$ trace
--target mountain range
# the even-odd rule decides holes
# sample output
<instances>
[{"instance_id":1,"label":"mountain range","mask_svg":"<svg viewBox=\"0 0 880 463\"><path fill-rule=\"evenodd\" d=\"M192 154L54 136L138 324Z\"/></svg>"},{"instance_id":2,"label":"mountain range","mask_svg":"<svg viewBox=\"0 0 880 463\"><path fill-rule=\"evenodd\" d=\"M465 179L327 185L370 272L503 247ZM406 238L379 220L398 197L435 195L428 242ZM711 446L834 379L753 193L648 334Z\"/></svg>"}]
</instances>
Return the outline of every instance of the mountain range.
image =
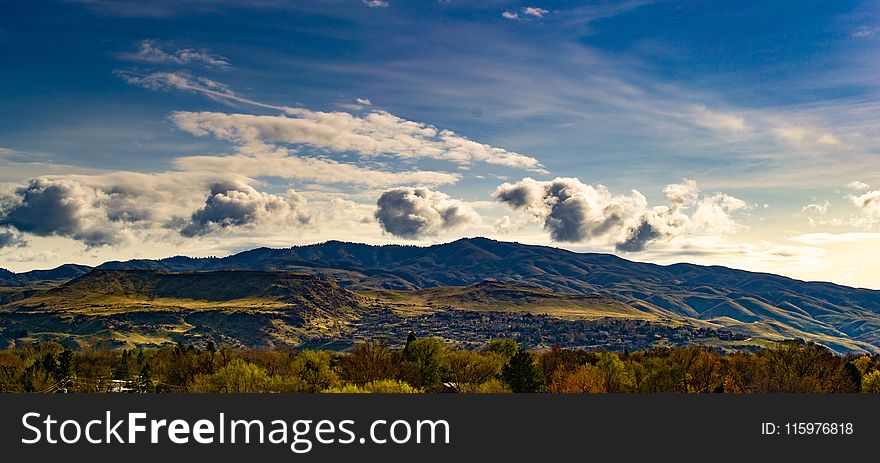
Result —
<instances>
[{"instance_id":1,"label":"mountain range","mask_svg":"<svg viewBox=\"0 0 880 463\"><path fill-rule=\"evenodd\" d=\"M817 342L839 352L880 352L880 291L848 287L824 282L806 282L771 274L750 272L723 267L679 264L665 266L631 261L609 254L579 253L552 247L527 245L480 238L472 238L426 247L394 245L378 246L334 241L282 249L259 248L220 258L193 258L180 256L156 260L136 260L103 263L96 270L71 264L51 270L22 273L0 272L0 286L25 286L40 282L66 282L101 271L136 270L158 272L291 272L319 277L354 293L378 296L399 292L437 304L473 309L483 304L496 309L528 297L550 308L577 304L577 297L602 298L615 316L683 322L702 327L722 329L770 340L800 338ZM493 288L491 304L475 289L445 294L438 288L477 285L488 281L509 286L500 297L499 288ZM205 299L205 295L189 295L190 299ZM7 305L15 298L6 295Z\"/></svg>"}]
</instances>

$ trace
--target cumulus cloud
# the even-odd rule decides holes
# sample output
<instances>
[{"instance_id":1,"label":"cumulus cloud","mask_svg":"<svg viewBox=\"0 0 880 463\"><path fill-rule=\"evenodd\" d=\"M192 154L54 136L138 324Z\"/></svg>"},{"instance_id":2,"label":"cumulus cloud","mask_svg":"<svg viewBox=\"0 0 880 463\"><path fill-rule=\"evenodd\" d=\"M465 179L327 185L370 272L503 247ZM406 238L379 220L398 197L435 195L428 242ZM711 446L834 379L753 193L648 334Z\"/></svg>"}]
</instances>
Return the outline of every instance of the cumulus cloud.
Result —
<instances>
[{"instance_id":1,"label":"cumulus cloud","mask_svg":"<svg viewBox=\"0 0 880 463\"><path fill-rule=\"evenodd\" d=\"M171 51L167 51L156 41L150 39L141 41L137 52L123 55L123 58L133 61L161 64L183 65L194 64L198 64L210 67L223 68L227 68L231 65L226 58L214 54L206 50L198 50L189 48L185 48Z\"/></svg>"},{"instance_id":2,"label":"cumulus cloud","mask_svg":"<svg viewBox=\"0 0 880 463\"><path fill-rule=\"evenodd\" d=\"M848 183L847 187L855 191L866 191L870 189L869 185L865 183L860 181L855 180Z\"/></svg>"},{"instance_id":3,"label":"cumulus cloud","mask_svg":"<svg viewBox=\"0 0 880 463\"><path fill-rule=\"evenodd\" d=\"M112 220L108 212L114 199L112 194L100 189L91 187L69 179L57 179L39 178L30 181L26 186L16 189L13 197L6 199L4 209L0 215L0 225L11 227L21 232L41 236L61 236L68 237L81 241L89 246L99 246L123 243L128 239L127 234L119 222Z\"/></svg>"},{"instance_id":4,"label":"cumulus cloud","mask_svg":"<svg viewBox=\"0 0 880 463\"><path fill-rule=\"evenodd\" d=\"M213 233L224 229L265 225L272 223L279 223L292 226L308 223L310 219L305 199L292 190L288 191L287 197L261 192L246 184L224 183L213 184L203 207L193 213L190 221L180 232L181 236L192 237Z\"/></svg>"},{"instance_id":5,"label":"cumulus cloud","mask_svg":"<svg viewBox=\"0 0 880 463\"><path fill-rule=\"evenodd\" d=\"M868 191L860 195L848 195L847 197L855 206L861 210L863 216L858 223L859 225L870 226L880 222L880 190L874 190L872 191Z\"/></svg>"},{"instance_id":6,"label":"cumulus cloud","mask_svg":"<svg viewBox=\"0 0 880 463\"><path fill-rule=\"evenodd\" d=\"M400 187L385 191L378 200L375 216L384 231L391 234L402 238L415 239L437 235L443 231L479 221L479 217L474 210L461 201L450 197L447 194L422 187Z\"/></svg>"},{"instance_id":7,"label":"cumulus cloud","mask_svg":"<svg viewBox=\"0 0 880 463\"><path fill-rule=\"evenodd\" d=\"M634 190L631 196L613 196L606 187L601 185L593 186L587 185L574 178L557 178L551 181L538 181L528 178L516 183L505 183L498 187L494 193L496 200L510 206L515 210L522 209L543 220L545 228L554 240L564 242L579 242L602 236L619 235L631 221L641 213L646 206L646 198L640 193Z\"/></svg>"},{"instance_id":8,"label":"cumulus cloud","mask_svg":"<svg viewBox=\"0 0 880 463\"><path fill-rule=\"evenodd\" d=\"M731 216L733 212L747 208L747 202L722 193L702 197L695 181L686 180L680 184L670 184L664 190L668 205L648 208L646 197L635 189L628 195L614 195L603 185L590 186L575 178L559 178L549 181L537 181L527 177L520 182L501 184L494 193L495 199L517 210L523 210L541 220L552 239L562 242L595 242L614 245L618 251L631 252L643 251L649 243L662 240L667 241L686 233L719 234L734 232L740 228Z\"/></svg>"},{"instance_id":9,"label":"cumulus cloud","mask_svg":"<svg viewBox=\"0 0 880 463\"><path fill-rule=\"evenodd\" d=\"M364 4L371 8L385 8L389 6L391 2L384 0L362 0L363 4Z\"/></svg>"},{"instance_id":10,"label":"cumulus cloud","mask_svg":"<svg viewBox=\"0 0 880 463\"><path fill-rule=\"evenodd\" d=\"M802 211L805 212L811 212L821 214L826 214L830 206L830 202L827 200L819 203L811 203L803 206Z\"/></svg>"},{"instance_id":11,"label":"cumulus cloud","mask_svg":"<svg viewBox=\"0 0 880 463\"><path fill-rule=\"evenodd\" d=\"M503 18L511 20L517 20L519 17L517 13L513 11L503 11L501 15Z\"/></svg>"},{"instance_id":12,"label":"cumulus cloud","mask_svg":"<svg viewBox=\"0 0 880 463\"><path fill-rule=\"evenodd\" d=\"M371 106L372 104L371 100L368 98L356 98L356 102L361 105L367 106Z\"/></svg>"},{"instance_id":13,"label":"cumulus cloud","mask_svg":"<svg viewBox=\"0 0 880 463\"><path fill-rule=\"evenodd\" d=\"M404 119L383 111L374 111L364 116L359 116L344 112L319 112L301 108L286 108L287 115L276 115L229 114L216 112L174 112L170 119L181 129L199 137L208 135L238 143L284 143L307 146L338 152L354 152L366 157L385 155L406 159L427 158L445 160L460 165L469 165L476 162L540 171L544 170L537 159L500 148L476 142L448 130L442 130L427 124Z\"/></svg>"}]
</instances>

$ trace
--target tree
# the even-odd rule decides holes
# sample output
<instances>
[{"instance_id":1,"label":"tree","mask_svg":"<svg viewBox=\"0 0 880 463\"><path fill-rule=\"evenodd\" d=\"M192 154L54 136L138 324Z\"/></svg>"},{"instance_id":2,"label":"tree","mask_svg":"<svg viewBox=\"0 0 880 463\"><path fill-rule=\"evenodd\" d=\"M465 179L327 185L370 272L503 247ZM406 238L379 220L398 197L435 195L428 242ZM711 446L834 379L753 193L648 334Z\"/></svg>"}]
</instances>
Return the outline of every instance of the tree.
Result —
<instances>
[{"instance_id":1,"label":"tree","mask_svg":"<svg viewBox=\"0 0 880 463\"><path fill-rule=\"evenodd\" d=\"M392 377L394 368L392 364L391 355L386 346L380 343L371 341L356 344L352 352L341 360L340 367L343 378L348 381L360 385L375 381Z\"/></svg>"},{"instance_id":2,"label":"tree","mask_svg":"<svg viewBox=\"0 0 880 463\"><path fill-rule=\"evenodd\" d=\"M880 371L876 370L862 377L861 391L865 393L880 393Z\"/></svg>"},{"instance_id":3,"label":"tree","mask_svg":"<svg viewBox=\"0 0 880 463\"><path fill-rule=\"evenodd\" d=\"M488 344L485 351L495 353L499 355L507 362L516 354L519 349L519 345L514 340L508 339L492 339Z\"/></svg>"},{"instance_id":4,"label":"tree","mask_svg":"<svg viewBox=\"0 0 880 463\"><path fill-rule=\"evenodd\" d=\"M136 392L143 393L147 393L154 392L154 385L151 376L149 364L145 363L141 369L137 378L135 382L134 388Z\"/></svg>"},{"instance_id":5,"label":"tree","mask_svg":"<svg viewBox=\"0 0 880 463\"><path fill-rule=\"evenodd\" d=\"M444 360L446 348L442 341L436 338L426 338L413 341L404 349L403 375L405 380L413 386L430 391L441 390L443 377L448 373Z\"/></svg>"},{"instance_id":6,"label":"tree","mask_svg":"<svg viewBox=\"0 0 880 463\"><path fill-rule=\"evenodd\" d=\"M272 387L273 380L266 372L266 370L256 365L248 363L241 359L236 358L229 362L225 367L221 368L211 375L199 375L195 377L192 389L197 392L247 393L245 392L268 392Z\"/></svg>"},{"instance_id":7,"label":"tree","mask_svg":"<svg viewBox=\"0 0 880 463\"><path fill-rule=\"evenodd\" d=\"M539 392L544 383L543 375L529 352L520 347L505 365L502 370L502 378L514 393L528 393Z\"/></svg>"}]
</instances>

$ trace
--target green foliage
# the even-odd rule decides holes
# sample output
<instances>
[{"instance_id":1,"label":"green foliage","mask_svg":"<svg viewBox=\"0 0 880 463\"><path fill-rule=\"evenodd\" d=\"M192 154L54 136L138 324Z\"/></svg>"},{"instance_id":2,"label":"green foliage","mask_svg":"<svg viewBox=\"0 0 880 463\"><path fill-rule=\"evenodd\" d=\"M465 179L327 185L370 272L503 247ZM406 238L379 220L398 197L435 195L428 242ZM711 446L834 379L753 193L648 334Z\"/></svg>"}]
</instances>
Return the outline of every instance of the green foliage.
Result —
<instances>
[{"instance_id":1,"label":"green foliage","mask_svg":"<svg viewBox=\"0 0 880 463\"><path fill-rule=\"evenodd\" d=\"M442 381L448 377L448 366L445 361L446 347L440 339L434 338L416 339L408 343L404 350L401 365L401 379L414 386L429 391L437 391L442 390Z\"/></svg>"},{"instance_id":2,"label":"green foliage","mask_svg":"<svg viewBox=\"0 0 880 463\"><path fill-rule=\"evenodd\" d=\"M499 355L504 359L505 363L511 359L519 350L519 346L514 340L508 339L492 339L488 344L485 351L495 353Z\"/></svg>"},{"instance_id":3,"label":"green foliage","mask_svg":"<svg viewBox=\"0 0 880 463\"><path fill-rule=\"evenodd\" d=\"M210 375L199 375L194 378L192 392L234 393L269 392L273 387L273 379L267 374L265 369L239 359L235 359L227 365Z\"/></svg>"},{"instance_id":4,"label":"green foliage","mask_svg":"<svg viewBox=\"0 0 880 463\"><path fill-rule=\"evenodd\" d=\"M755 352L726 353L704 347L660 348L630 353L588 352L557 348L544 352L528 352L509 340L495 340L479 351L456 350L437 338L412 339L405 348L391 349L380 343L368 342L359 344L349 353L309 350L238 350L225 346L211 350L182 344L143 350L98 350L74 352L55 343L31 344L0 351L0 392L104 392L126 390L134 392L302 392L397 393L454 391L472 393L527 392L590 393L627 392L698 393L717 392L742 393L787 392L880 392L880 373L875 356L841 357L813 343L787 342Z\"/></svg>"},{"instance_id":5,"label":"green foliage","mask_svg":"<svg viewBox=\"0 0 880 463\"><path fill-rule=\"evenodd\" d=\"M539 392L544 384L543 374L535 363L533 356L526 349L519 348L516 352L504 366L502 370L502 377L504 381L514 393L528 393Z\"/></svg>"},{"instance_id":6,"label":"green foliage","mask_svg":"<svg viewBox=\"0 0 880 463\"><path fill-rule=\"evenodd\" d=\"M862 376L861 391L867 393L880 393L880 371L876 370L864 376Z\"/></svg>"},{"instance_id":7,"label":"green foliage","mask_svg":"<svg viewBox=\"0 0 880 463\"><path fill-rule=\"evenodd\" d=\"M361 386L350 384L340 387L326 389L322 392L329 393L371 393L394 394L408 394L421 392L419 389L415 388L404 382L390 379L373 381Z\"/></svg>"}]
</instances>

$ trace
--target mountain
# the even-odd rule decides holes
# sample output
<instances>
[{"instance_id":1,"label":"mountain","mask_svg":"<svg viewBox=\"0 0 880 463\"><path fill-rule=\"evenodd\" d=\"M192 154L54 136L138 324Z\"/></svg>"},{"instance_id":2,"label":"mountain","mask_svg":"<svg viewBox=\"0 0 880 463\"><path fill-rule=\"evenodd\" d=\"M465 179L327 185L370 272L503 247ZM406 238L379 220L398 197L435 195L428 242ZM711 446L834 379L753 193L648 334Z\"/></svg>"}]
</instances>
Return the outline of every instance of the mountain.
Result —
<instances>
[{"instance_id":1,"label":"mountain","mask_svg":"<svg viewBox=\"0 0 880 463\"><path fill-rule=\"evenodd\" d=\"M801 338L816 341L839 351L880 351L880 291L852 288L830 283L801 281L776 275L738 270L723 267L680 264L665 266L631 261L608 254L578 253L557 248L496 241L483 238L472 238L426 247L393 245L379 246L331 241L320 244L280 249L259 248L222 258L195 259L178 257L154 261L108 262L101 268L153 268L176 271L231 269L250 270L288 270L327 277L352 290L384 289L413 291L441 286L466 286L489 280L516 285L524 284L559 293L606 296L648 313L686 320L694 320L768 339Z\"/></svg>"},{"instance_id":2,"label":"mountain","mask_svg":"<svg viewBox=\"0 0 880 463\"><path fill-rule=\"evenodd\" d=\"M13 273L5 269L0 269L0 285L11 286L21 286L35 283L46 282L62 282L75 278L91 271L92 267L74 264L65 264L53 269L45 270L37 270L21 273Z\"/></svg>"},{"instance_id":3,"label":"mountain","mask_svg":"<svg viewBox=\"0 0 880 463\"><path fill-rule=\"evenodd\" d=\"M665 266L631 261L608 254L578 253L556 248L472 238L426 247L394 245L379 246L331 241L320 244L281 249L259 248L220 258L192 258L179 256L166 259L104 263L99 270L135 269L159 272L253 271L285 271L324 277L351 291L386 291L407 291L406 296L418 304L461 306L465 308L514 308L525 300L537 301L524 311L540 311L542 307L573 307L582 302L559 294L603 298L621 305L610 311L636 318L652 318L679 321L702 327L719 328L771 340L798 338L815 341L839 352L880 352L880 291L852 288L830 283L801 281L772 274L750 272L722 267L679 264ZM514 286L519 289L478 286L487 281ZM433 287L468 287L430 292ZM539 296L540 291L556 294Z\"/></svg>"}]
</instances>

